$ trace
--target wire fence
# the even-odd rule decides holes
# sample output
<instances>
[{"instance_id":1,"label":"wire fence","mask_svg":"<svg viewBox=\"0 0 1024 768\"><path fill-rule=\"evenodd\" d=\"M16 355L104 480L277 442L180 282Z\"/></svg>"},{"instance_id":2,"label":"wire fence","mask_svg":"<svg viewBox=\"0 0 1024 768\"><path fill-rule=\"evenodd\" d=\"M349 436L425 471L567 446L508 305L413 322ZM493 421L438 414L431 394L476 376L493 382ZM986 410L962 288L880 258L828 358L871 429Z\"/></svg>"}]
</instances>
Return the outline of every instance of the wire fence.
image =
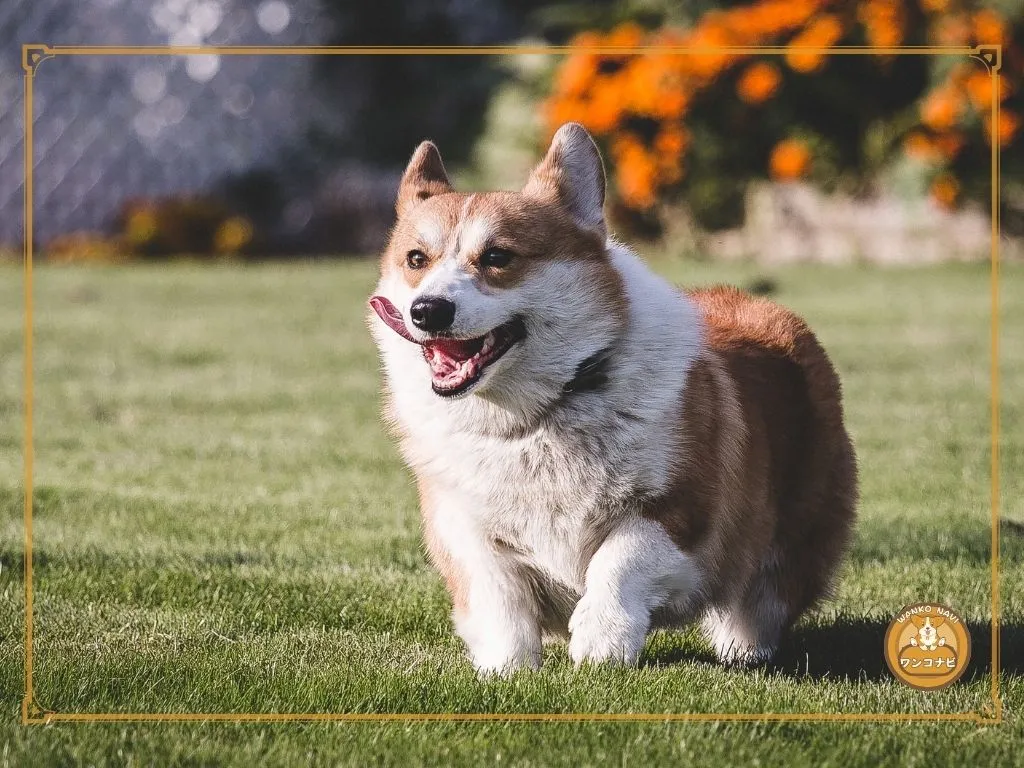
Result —
<instances>
[{"instance_id":1,"label":"wire fence","mask_svg":"<svg viewBox=\"0 0 1024 768\"><path fill-rule=\"evenodd\" d=\"M288 155L303 152L302 132L319 105L309 90L311 57L204 56L96 56L58 56L39 65L34 80L34 188L35 236L40 243L69 232L109 230L125 201L195 192L262 167L281 164ZM20 47L23 43L113 45L317 44L323 36L323 21L313 0L265 0L256 4L238 0L149 0L28 0L0 4L0 225L0 243L12 244L22 241L23 155L23 84ZM309 221L311 202L298 193L283 219L299 230Z\"/></svg>"}]
</instances>

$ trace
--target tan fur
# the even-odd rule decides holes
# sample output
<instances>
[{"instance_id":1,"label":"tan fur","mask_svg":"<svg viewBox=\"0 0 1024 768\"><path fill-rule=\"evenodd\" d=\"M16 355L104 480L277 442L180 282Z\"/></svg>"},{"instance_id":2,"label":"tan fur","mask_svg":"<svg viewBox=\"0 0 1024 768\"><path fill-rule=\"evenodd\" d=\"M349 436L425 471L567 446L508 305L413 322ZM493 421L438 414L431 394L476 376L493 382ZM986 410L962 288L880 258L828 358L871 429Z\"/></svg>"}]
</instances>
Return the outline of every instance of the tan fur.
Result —
<instances>
[{"instance_id":1,"label":"tan fur","mask_svg":"<svg viewBox=\"0 0 1024 768\"><path fill-rule=\"evenodd\" d=\"M522 194L506 192L467 194L445 192L408 205L405 216L398 218L382 258L382 275L398 269L410 287L416 287L445 254L434 251L419 235L421 221L429 221L431 226L448 233L458 232L462 224L476 217L485 217L489 223L487 240L471 252L463 252L459 243L453 244L460 263L476 276L481 286L492 290L513 288L524 280L532 266L543 260L584 260L591 265L590 279L599 289L611 310L624 319L627 311L620 278L610 264L603 241L596 234L581 230L563 210L544 201ZM513 253L512 262L504 269L484 269L478 261L489 248L499 248ZM422 252L428 259L427 265L419 269L409 268L406 257L413 249Z\"/></svg>"},{"instance_id":2,"label":"tan fur","mask_svg":"<svg viewBox=\"0 0 1024 768\"><path fill-rule=\"evenodd\" d=\"M468 586L466 578L443 545L436 533L434 526L435 507L429 483L424 476L418 474L417 479L420 502L421 519L425 544L429 558L442 577L452 600L454 614L458 616L464 612L467 604Z\"/></svg>"},{"instance_id":3,"label":"tan fur","mask_svg":"<svg viewBox=\"0 0 1024 768\"><path fill-rule=\"evenodd\" d=\"M528 329L519 357L481 383L480 396L435 408L419 388L419 361L394 334L379 337L392 381L384 409L417 476L426 549L452 595L456 628L480 671L501 671L540 661L538 630L569 635L573 660L636 660L651 622L677 626L700 616L720 659L768 659L786 628L828 591L850 537L857 496L856 457L844 426L840 383L825 351L801 318L777 304L725 287L691 291L686 302L607 235L603 217L604 177L598 150L581 126L563 126L522 192L455 193L435 147L427 141L416 150L400 185L397 220L381 260L381 286L408 301L427 292L449 293L483 334L513 313ZM611 356L609 380L588 390L569 388L596 349ZM492 248L513 254L505 266L486 266L481 257ZM407 264L411 250L427 258L420 269ZM391 322L370 317L377 335Z\"/></svg>"},{"instance_id":4,"label":"tan fur","mask_svg":"<svg viewBox=\"0 0 1024 768\"><path fill-rule=\"evenodd\" d=\"M689 293L704 315L708 350L693 366L687 380L681 415L679 480L669 493L645 506L644 515L661 522L682 549L701 548L710 560L732 575L725 579L716 573L710 583L744 587L766 555L773 550L777 559L769 575L792 620L828 592L836 565L849 539L856 501L856 466L852 446L843 425L840 384L826 354L804 322L786 308L726 286ZM714 600L730 597L710 594Z\"/></svg>"}]
</instances>

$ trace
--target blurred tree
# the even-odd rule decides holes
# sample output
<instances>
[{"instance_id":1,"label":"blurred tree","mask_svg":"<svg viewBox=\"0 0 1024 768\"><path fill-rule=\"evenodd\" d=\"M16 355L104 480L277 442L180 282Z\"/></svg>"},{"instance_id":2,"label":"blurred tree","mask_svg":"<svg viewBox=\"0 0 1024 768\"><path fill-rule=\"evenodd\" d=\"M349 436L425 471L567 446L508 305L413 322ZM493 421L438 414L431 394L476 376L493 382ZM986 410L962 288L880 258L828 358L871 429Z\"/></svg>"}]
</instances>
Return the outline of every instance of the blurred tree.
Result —
<instances>
[{"instance_id":1,"label":"blurred tree","mask_svg":"<svg viewBox=\"0 0 1024 768\"><path fill-rule=\"evenodd\" d=\"M456 166L466 161L480 132L491 93L504 77L494 56L440 55L432 56L321 56L317 63L318 87L333 108L311 126L311 137L328 157L352 157L373 165L392 166L405 160L418 142L428 137L443 146L446 161ZM569 26L577 30L583 19L569 12L568 18L576 20L563 30L559 20L544 17L544 0L482 0L478 2L433 3L422 0L376 0L360 3L344 0L320 0L334 27L325 44L410 46L489 45L508 43L528 35L561 37ZM612 4L607 0L589 5L596 12Z\"/></svg>"}]
</instances>

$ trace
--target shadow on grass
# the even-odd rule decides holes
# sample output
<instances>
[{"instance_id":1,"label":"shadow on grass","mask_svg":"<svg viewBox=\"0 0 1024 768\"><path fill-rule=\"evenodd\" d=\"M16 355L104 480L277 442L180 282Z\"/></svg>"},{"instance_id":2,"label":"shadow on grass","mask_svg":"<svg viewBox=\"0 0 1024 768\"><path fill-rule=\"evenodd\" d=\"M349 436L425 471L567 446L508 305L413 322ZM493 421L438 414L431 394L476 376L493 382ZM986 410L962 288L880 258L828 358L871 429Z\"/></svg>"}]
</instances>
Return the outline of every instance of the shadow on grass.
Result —
<instances>
[{"instance_id":1,"label":"shadow on grass","mask_svg":"<svg viewBox=\"0 0 1024 768\"><path fill-rule=\"evenodd\" d=\"M768 672L801 679L822 680L880 681L892 678L883 657L883 642L888 622L840 617L831 625L797 626L784 641L774 660L765 667ZM992 655L991 625L987 623L969 622L967 626L971 637L971 658L963 680L971 681L990 675ZM1014 623L1001 626L1000 665L1004 675L1017 676L1024 674L1024 626ZM712 653L687 647L672 647L648 652L642 664L662 666L683 661L717 663Z\"/></svg>"},{"instance_id":2,"label":"shadow on grass","mask_svg":"<svg viewBox=\"0 0 1024 768\"><path fill-rule=\"evenodd\" d=\"M782 674L819 680L829 678L877 681L891 677L883 656L883 642L888 622L842 618L831 625L796 627L784 642L768 669ZM971 658L963 679L970 681L990 675L992 657L992 629L989 623L967 622L971 640ZM1014 676L1024 674L1024 627L1017 623L1001 626L1000 665L1004 674Z\"/></svg>"}]
</instances>

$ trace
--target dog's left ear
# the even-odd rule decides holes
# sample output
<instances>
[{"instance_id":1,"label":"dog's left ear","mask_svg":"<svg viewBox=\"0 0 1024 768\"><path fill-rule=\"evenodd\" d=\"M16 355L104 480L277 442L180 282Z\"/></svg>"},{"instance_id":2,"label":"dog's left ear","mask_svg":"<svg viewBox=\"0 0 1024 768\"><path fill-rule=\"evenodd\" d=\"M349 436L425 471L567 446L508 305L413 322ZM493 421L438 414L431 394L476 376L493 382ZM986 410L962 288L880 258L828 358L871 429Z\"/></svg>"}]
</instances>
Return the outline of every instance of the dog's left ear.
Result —
<instances>
[{"instance_id":1,"label":"dog's left ear","mask_svg":"<svg viewBox=\"0 0 1024 768\"><path fill-rule=\"evenodd\" d=\"M555 133L546 156L534 170L522 192L526 196L553 199L564 207L571 215L578 226L598 234L603 240L606 235L603 206L604 206L606 178L599 150L588 132L579 123L566 123Z\"/></svg>"},{"instance_id":2,"label":"dog's left ear","mask_svg":"<svg viewBox=\"0 0 1024 768\"><path fill-rule=\"evenodd\" d=\"M396 212L400 217L418 203L432 196L454 191L446 172L438 149L431 141L423 141L417 148L409 162L400 183L396 203Z\"/></svg>"}]
</instances>

